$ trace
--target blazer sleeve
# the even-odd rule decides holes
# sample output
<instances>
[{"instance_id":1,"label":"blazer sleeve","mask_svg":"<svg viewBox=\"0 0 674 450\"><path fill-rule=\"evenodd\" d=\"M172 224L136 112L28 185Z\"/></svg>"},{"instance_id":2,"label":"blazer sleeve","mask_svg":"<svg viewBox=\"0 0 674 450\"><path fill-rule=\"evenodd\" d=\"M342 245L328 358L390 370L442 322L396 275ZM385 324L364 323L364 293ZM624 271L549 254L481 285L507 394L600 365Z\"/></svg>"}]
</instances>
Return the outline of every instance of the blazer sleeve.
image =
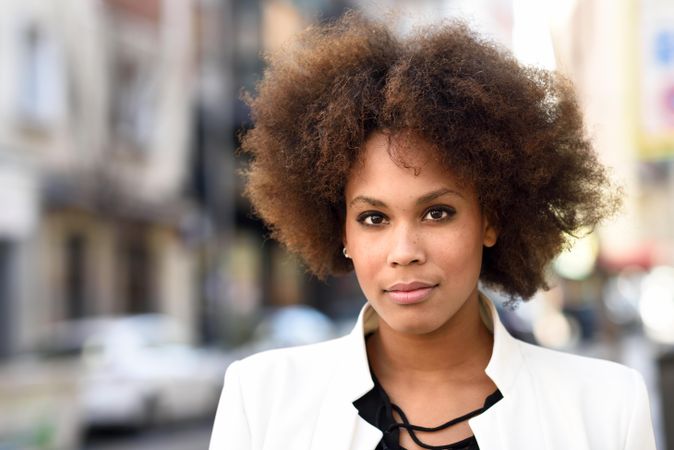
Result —
<instances>
[{"instance_id":1,"label":"blazer sleeve","mask_svg":"<svg viewBox=\"0 0 674 450\"><path fill-rule=\"evenodd\" d=\"M246 414L241 390L240 377L240 361L234 361L228 368L225 375L223 387L216 413L210 441L209 450L247 450L251 448L251 435L250 428Z\"/></svg>"},{"instance_id":2,"label":"blazer sleeve","mask_svg":"<svg viewBox=\"0 0 674 450\"><path fill-rule=\"evenodd\" d=\"M633 398L631 416L628 426L624 450L656 450L654 434L652 424L648 395L645 383L641 374L632 368L632 396Z\"/></svg>"}]
</instances>

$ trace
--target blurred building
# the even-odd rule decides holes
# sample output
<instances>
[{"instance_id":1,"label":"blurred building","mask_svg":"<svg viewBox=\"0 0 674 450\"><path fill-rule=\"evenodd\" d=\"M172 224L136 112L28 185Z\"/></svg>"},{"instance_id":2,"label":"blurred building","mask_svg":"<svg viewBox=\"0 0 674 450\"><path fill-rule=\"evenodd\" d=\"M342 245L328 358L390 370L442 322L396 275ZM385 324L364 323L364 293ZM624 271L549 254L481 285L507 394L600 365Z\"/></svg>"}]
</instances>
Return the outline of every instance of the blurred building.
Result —
<instances>
[{"instance_id":1,"label":"blurred building","mask_svg":"<svg viewBox=\"0 0 674 450\"><path fill-rule=\"evenodd\" d=\"M268 237L264 225L251 214L250 204L242 196L243 180L236 172L246 166L247 155L236 154L241 134L251 127L249 110L241 98L242 91L252 92L264 69L263 53L276 49L292 36L314 21L332 18L344 12L350 2L330 0L296 1L277 0L259 1L229 0L204 0L199 3L199 66L191 188L201 212L193 233L199 257L199 296L203 302L200 325L205 341L215 340L232 344L246 339L250 334L252 325L264 308L295 303L321 303L325 296L313 295L322 288L315 279L307 275L299 262Z\"/></svg>"},{"instance_id":2,"label":"blurred building","mask_svg":"<svg viewBox=\"0 0 674 450\"><path fill-rule=\"evenodd\" d=\"M674 229L671 225L674 215L674 166L671 162L674 149L674 105L671 94L674 90L674 3L660 0L624 1L586 0L561 2L567 5L551 20L557 60L560 69L572 79L577 89L590 134L601 157L614 171L613 176L623 185L626 194L624 212L602 229L602 262L611 270L621 270L629 265L646 269L659 264L671 264L674 260Z\"/></svg>"},{"instance_id":3,"label":"blurred building","mask_svg":"<svg viewBox=\"0 0 674 450\"><path fill-rule=\"evenodd\" d=\"M195 312L195 260L184 238L184 226L194 209L185 195L191 137L195 49L194 2L182 0L124 0L43 2L39 0L8 0L0 3L0 200L0 356L33 347L39 331L52 322L95 315L161 311L190 322Z\"/></svg>"}]
</instances>

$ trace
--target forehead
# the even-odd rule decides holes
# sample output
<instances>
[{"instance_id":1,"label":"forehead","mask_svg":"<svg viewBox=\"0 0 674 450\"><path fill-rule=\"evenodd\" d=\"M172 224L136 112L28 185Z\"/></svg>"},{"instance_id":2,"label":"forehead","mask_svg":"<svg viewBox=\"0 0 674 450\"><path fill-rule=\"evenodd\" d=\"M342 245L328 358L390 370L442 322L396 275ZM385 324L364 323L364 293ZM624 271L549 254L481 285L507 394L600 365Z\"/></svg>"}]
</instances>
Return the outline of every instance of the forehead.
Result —
<instances>
[{"instance_id":1,"label":"forehead","mask_svg":"<svg viewBox=\"0 0 674 450\"><path fill-rule=\"evenodd\" d=\"M426 166L433 165L432 162L439 163L439 153L432 144L423 138L410 132L402 132L393 134L376 131L369 136L364 145L360 160L361 163L374 162L374 159L381 163L380 158L384 159L388 156L395 164L402 168L415 168L419 170Z\"/></svg>"},{"instance_id":2,"label":"forehead","mask_svg":"<svg viewBox=\"0 0 674 450\"><path fill-rule=\"evenodd\" d=\"M347 181L346 190L347 197L362 194L365 189L369 195L386 195L397 196L416 193L444 187L470 191L470 187L460 181L456 174L443 164L439 151L427 141L410 133L391 135L380 132L375 132L369 138L364 145L359 159L353 168Z\"/></svg>"}]
</instances>

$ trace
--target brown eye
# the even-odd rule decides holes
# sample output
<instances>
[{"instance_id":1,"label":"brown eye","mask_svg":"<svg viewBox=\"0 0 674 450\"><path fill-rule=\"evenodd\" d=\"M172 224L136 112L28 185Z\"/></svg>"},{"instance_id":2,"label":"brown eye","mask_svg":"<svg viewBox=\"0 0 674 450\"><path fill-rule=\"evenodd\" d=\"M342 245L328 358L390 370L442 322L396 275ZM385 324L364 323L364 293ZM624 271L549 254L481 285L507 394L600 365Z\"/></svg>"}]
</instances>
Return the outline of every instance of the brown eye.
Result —
<instances>
[{"instance_id":1,"label":"brown eye","mask_svg":"<svg viewBox=\"0 0 674 450\"><path fill-rule=\"evenodd\" d=\"M380 215L373 214L368 216L364 219L364 222L373 225L378 225L383 223L384 221L384 217Z\"/></svg>"},{"instance_id":2,"label":"brown eye","mask_svg":"<svg viewBox=\"0 0 674 450\"><path fill-rule=\"evenodd\" d=\"M429 212L430 217L434 219L439 219L443 218L444 214L446 214L446 212L445 211L437 210L433 210Z\"/></svg>"},{"instance_id":3,"label":"brown eye","mask_svg":"<svg viewBox=\"0 0 674 450\"><path fill-rule=\"evenodd\" d=\"M433 221L438 221L446 219L450 217L454 214L455 210L448 208L432 208L427 211L424 218Z\"/></svg>"},{"instance_id":4,"label":"brown eye","mask_svg":"<svg viewBox=\"0 0 674 450\"><path fill-rule=\"evenodd\" d=\"M375 226L385 224L387 219L383 214L377 213L368 212L362 214L357 218L358 222L359 222L367 226Z\"/></svg>"}]
</instances>

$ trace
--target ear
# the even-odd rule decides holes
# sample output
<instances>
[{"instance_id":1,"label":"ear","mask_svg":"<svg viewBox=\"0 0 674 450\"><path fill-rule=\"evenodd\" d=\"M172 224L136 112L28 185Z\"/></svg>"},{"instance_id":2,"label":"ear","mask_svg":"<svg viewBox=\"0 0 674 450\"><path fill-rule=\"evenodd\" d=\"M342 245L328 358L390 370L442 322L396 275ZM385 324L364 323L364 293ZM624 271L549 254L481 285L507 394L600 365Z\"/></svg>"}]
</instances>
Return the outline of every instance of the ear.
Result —
<instances>
[{"instance_id":1,"label":"ear","mask_svg":"<svg viewBox=\"0 0 674 450\"><path fill-rule=\"evenodd\" d=\"M483 217L483 245L486 247L492 247L496 244L498 237L498 231L496 227L492 224L492 220L490 220L486 214Z\"/></svg>"}]
</instances>

